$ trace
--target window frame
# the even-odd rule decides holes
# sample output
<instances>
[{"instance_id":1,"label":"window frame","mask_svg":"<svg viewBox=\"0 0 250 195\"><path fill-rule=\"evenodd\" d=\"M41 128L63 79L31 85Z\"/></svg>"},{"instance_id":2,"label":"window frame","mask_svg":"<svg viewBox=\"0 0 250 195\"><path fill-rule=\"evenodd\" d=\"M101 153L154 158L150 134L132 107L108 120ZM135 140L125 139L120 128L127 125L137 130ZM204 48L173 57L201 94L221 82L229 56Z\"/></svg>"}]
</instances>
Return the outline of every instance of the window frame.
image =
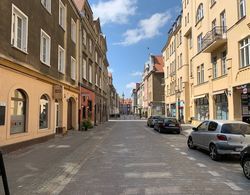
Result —
<instances>
[{"instance_id":1,"label":"window frame","mask_svg":"<svg viewBox=\"0 0 250 195\"><path fill-rule=\"evenodd\" d=\"M66 29L66 6L61 2L63 1L59 0L59 26L61 26L65 31ZM61 12L61 7L63 11L63 13L61 13ZM62 20L61 22L61 18L62 16ZM62 14L64 15L61 15Z\"/></svg>"},{"instance_id":2,"label":"window frame","mask_svg":"<svg viewBox=\"0 0 250 195\"><path fill-rule=\"evenodd\" d=\"M71 56L71 79L75 81L76 79L76 59Z\"/></svg>"},{"instance_id":3,"label":"window frame","mask_svg":"<svg viewBox=\"0 0 250 195\"><path fill-rule=\"evenodd\" d=\"M63 74L65 74L65 63L66 65L65 60L66 60L65 49L59 45L58 45L58 71ZM63 64L61 64L59 63L60 61L59 60L61 56L60 53L61 50L64 55L63 56ZM63 65L63 69L64 70L59 69L62 67L61 65Z\"/></svg>"},{"instance_id":4,"label":"window frame","mask_svg":"<svg viewBox=\"0 0 250 195\"><path fill-rule=\"evenodd\" d=\"M51 14L51 0L41 0L41 3L44 8ZM45 3L45 4L44 5L44 3Z\"/></svg>"},{"instance_id":5,"label":"window frame","mask_svg":"<svg viewBox=\"0 0 250 195\"><path fill-rule=\"evenodd\" d=\"M202 38L203 33L200 33L197 38L197 51L198 53L202 51L202 47L203 37Z\"/></svg>"},{"instance_id":6,"label":"window frame","mask_svg":"<svg viewBox=\"0 0 250 195\"><path fill-rule=\"evenodd\" d=\"M12 3L12 7L11 32L11 45L17 49L27 54L28 50L28 16L23 13L18 7L13 4ZM18 43L18 29L17 31L18 25L18 21L17 23L18 18L21 19L22 28L21 31L21 45L19 48Z\"/></svg>"},{"instance_id":7,"label":"window frame","mask_svg":"<svg viewBox=\"0 0 250 195\"><path fill-rule=\"evenodd\" d=\"M200 22L204 17L204 11L203 7L204 9L203 3L200 3L197 9L196 14L196 23Z\"/></svg>"},{"instance_id":8,"label":"window frame","mask_svg":"<svg viewBox=\"0 0 250 195\"><path fill-rule=\"evenodd\" d=\"M50 65L51 49L51 37L42 29L41 28L40 39L40 61L44 64L48 66L52 66ZM44 62L43 57L44 53L43 52L43 48L44 50L43 45L44 47L43 43L44 43L42 39L45 38L46 40L47 42L48 40L48 47L47 47L46 48L46 59ZM46 47L47 45L46 43ZM47 56L48 54L48 58Z\"/></svg>"},{"instance_id":9,"label":"window frame","mask_svg":"<svg viewBox=\"0 0 250 195\"><path fill-rule=\"evenodd\" d=\"M75 44L76 42L77 33L75 32L77 32L77 28L76 23L72 17L71 20L71 39Z\"/></svg>"},{"instance_id":10,"label":"window frame","mask_svg":"<svg viewBox=\"0 0 250 195\"><path fill-rule=\"evenodd\" d=\"M245 17L246 15L246 1L244 0L238 0L238 14L239 20ZM243 11L242 9L243 13L241 13L241 12L241 6L243 6Z\"/></svg>"},{"instance_id":11,"label":"window frame","mask_svg":"<svg viewBox=\"0 0 250 195\"><path fill-rule=\"evenodd\" d=\"M239 42L239 52L240 64L240 68L244 68L250 66L250 56L249 58L250 54L250 36L247 37L243 39ZM248 55L246 55L247 49L245 48L248 48ZM248 60L249 65L248 63L247 65L247 56L249 57ZM244 62L242 58L242 57L242 53L244 56L243 56L244 58ZM248 40L248 43L246 43L246 40ZM244 46L241 46L242 45Z\"/></svg>"}]
</instances>

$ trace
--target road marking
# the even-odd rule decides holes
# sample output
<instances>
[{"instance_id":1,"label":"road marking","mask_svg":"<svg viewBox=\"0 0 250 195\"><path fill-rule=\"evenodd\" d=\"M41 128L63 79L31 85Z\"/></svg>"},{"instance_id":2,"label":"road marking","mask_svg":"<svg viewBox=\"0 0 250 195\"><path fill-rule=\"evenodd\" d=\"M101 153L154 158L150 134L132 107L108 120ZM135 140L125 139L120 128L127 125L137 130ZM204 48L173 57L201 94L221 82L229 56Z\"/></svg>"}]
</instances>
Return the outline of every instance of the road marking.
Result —
<instances>
[{"instance_id":1,"label":"road marking","mask_svg":"<svg viewBox=\"0 0 250 195\"><path fill-rule=\"evenodd\" d=\"M138 195L140 193L140 189L138 188L128 188L124 190L122 194L123 195Z\"/></svg>"},{"instance_id":2,"label":"road marking","mask_svg":"<svg viewBox=\"0 0 250 195\"><path fill-rule=\"evenodd\" d=\"M165 178L169 178L173 175L171 173L167 172L147 172L141 173L135 172L131 172L129 173L125 173L125 178L133 178L140 179L138 178L142 179L140 178L149 179L155 179L160 178L158 179Z\"/></svg>"},{"instance_id":3,"label":"road marking","mask_svg":"<svg viewBox=\"0 0 250 195\"><path fill-rule=\"evenodd\" d=\"M179 152L183 155L187 155L187 153L183 152Z\"/></svg>"},{"instance_id":4,"label":"road marking","mask_svg":"<svg viewBox=\"0 0 250 195\"><path fill-rule=\"evenodd\" d=\"M201 163L197 163L198 166L203 168L206 167L207 167L207 166Z\"/></svg>"},{"instance_id":5,"label":"road marking","mask_svg":"<svg viewBox=\"0 0 250 195\"><path fill-rule=\"evenodd\" d=\"M181 150L179 148L175 148L176 152L177 151Z\"/></svg>"},{"instance_id":6,"label":"road marking","mask_svg":"<svg viewBox=\"0 0 250 195\"><path fill-rule=\"evenodd\" d=\"M175 147L175 145L170 145L171 147Z\"/></svg>"},{"instance_id":7,"label":"road marking","mask_svg":"<svg viewBox=\"0 0 250 195\"><path fill-rule=\"evenodd\" d=\"M221 176L218 172L214 171L209 171L207 172L211 174L211 175L216 177Z\"/></svg>"},{"instance_id":8,"label":"road marking","mask_svg":"<svg viewBox=\"0 0 250 195\"><path fill-rule=\"evenodd\" d=\"M155 187L145 188L145 195L149 195L162 194L180 194L181 192L180 187L176 186L169 186L165 187Z\"/></svg>"},{"instance_id":9,"label":"road marking","mask_svg":"<svg viewBox=\"0 0 250 195\"><path fill-rule=\"evenodd\" d=\"M242 188L241 188L234 183L232 182L223 182L232 189L236 191L242 191Z\"/></svg>"},{"instance_id":10,"label":"road marking","mask_svg":"<svg viewBox=\"0 0 250 195\"><path fill-rule=\"evenodd\" d=\"M196 159L192 157L186 157L190 160L195 161Z\"/></svg>"},{"instance_id":11,"label":"road marking","mask_svg":"<svg viewBox=\"0 0 250 195\"><path fill-rule=\"evenodd\" d=\"M164 163L131 163L124 166L128 168L131 167L137 167L138 165L138 167L142 166L140 167L154 166L165 166L168 164Z\"/></svg>"}]
</instances>

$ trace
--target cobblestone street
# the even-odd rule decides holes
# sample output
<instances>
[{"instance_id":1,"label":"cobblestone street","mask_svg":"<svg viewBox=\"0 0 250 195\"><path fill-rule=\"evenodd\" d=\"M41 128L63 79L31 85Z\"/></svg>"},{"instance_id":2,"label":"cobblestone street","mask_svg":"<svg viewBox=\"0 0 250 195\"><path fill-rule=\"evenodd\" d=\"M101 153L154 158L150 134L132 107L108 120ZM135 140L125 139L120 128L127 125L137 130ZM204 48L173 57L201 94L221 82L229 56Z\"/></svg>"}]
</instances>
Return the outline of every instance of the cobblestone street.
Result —
<instances>
[{"instance_id":1,"label":"cobblestone street","mask_svg":"<svg viewBox=\"0 0 250 195\"><path fill-rule=\"evenodd\" d=\"M8 154L4 156L8 177L11 194L25 195L28 194L54 194L71 195L84 194L88 195L99 194L107 195L152 194L250 194L249 182L243 175L238 159L232 158L227 158L219 162L212 161L206 153L198 150L189 150L186 145L186 137L182 135L164 134L160 134L152 129L147 127L144 121L133 122L129 121L113 121L97 127L92 130L84 132L70 132L66 137L58 137L45 143L40 144Z\"/></svg>"}]
</instances>

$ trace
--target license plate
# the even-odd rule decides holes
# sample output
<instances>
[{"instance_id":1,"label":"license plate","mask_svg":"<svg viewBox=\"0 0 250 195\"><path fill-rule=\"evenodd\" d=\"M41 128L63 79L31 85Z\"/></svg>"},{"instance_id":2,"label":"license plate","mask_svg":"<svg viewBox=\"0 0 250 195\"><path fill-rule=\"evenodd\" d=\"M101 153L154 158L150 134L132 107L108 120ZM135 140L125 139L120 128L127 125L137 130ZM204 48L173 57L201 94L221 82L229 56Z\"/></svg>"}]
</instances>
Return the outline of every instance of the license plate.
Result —
<instances>
[{"instance_id":1,"label":"license plate","mask_svg":"<svg viewBox=\"0 0 250 195\"><path fill-rule=\"evenodd\" d=\"M235 151L240 152L242 149L243 148L236 148Z\"/></svg>"},{"instance_id":2,"label":"license plate","mask_svg":"<svg viewBox=\"0 0 250 195\"><path fill-rule=\"evenodd\" d=\"M169 124L170 127L174 127L176 125L174 124Z\"/></svg>"}]
</instances>

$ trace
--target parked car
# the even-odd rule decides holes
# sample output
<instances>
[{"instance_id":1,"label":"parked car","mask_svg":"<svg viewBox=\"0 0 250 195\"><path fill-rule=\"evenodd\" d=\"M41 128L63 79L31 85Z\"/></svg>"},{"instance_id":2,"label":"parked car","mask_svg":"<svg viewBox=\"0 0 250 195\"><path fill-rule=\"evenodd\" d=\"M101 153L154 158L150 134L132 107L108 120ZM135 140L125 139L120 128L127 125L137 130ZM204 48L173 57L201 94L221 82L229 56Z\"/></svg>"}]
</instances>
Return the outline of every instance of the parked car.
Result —
<instances>
[{"instance_id":1,"label":"parked car","mask_svg":"<svg viewBox=\"0 0 250 195\"><path fill-rule=\"evenodd\" d=\"M193 128L193 130L189 136L187 142L188 148L194 149L197 147L206 150L210 152L210 156L212 160L219 160L221 156L227 154L234 155L240 155L241 151L245 144L250 144L250 125L246 123L239 121L230 121L208 120L201 123L197 128Z\"/></svg>"},{"instance_id":2,"label":"parked car","mask_svg":"<svg viewBox=\"0 0 250 195\"><path fill-rule=\"evenodd\" d=\"M242 150L240 155L241 157L241 165L243 169L243 172L246 177L246 178L250 180L250 145L247 146Z\"/></svg>"},{"instance_id":3,"label":"parked car","mask_svg":"<svg viewBox=\"0 0 250 195\"><path fill-rule=\"evenodd\" d=\"M160 133L164 132L167 133L173 133L180 134L181 130L181 126L177 119L176 118L168 117L161 117L161 118L157 120L154 126L154 129L158 131Z\"/></svg>"},{"instance_id":4,"label":"parked car","mask_svg":"<svg viewBox=\"0 0 250 195\"><path fill-rule=\"evenodd\" d=\"M154 127L155 122L161 117L159 116L153 115L149 117L147 121L147 126L152 127Z\"/></svg>"}]
</instances>

